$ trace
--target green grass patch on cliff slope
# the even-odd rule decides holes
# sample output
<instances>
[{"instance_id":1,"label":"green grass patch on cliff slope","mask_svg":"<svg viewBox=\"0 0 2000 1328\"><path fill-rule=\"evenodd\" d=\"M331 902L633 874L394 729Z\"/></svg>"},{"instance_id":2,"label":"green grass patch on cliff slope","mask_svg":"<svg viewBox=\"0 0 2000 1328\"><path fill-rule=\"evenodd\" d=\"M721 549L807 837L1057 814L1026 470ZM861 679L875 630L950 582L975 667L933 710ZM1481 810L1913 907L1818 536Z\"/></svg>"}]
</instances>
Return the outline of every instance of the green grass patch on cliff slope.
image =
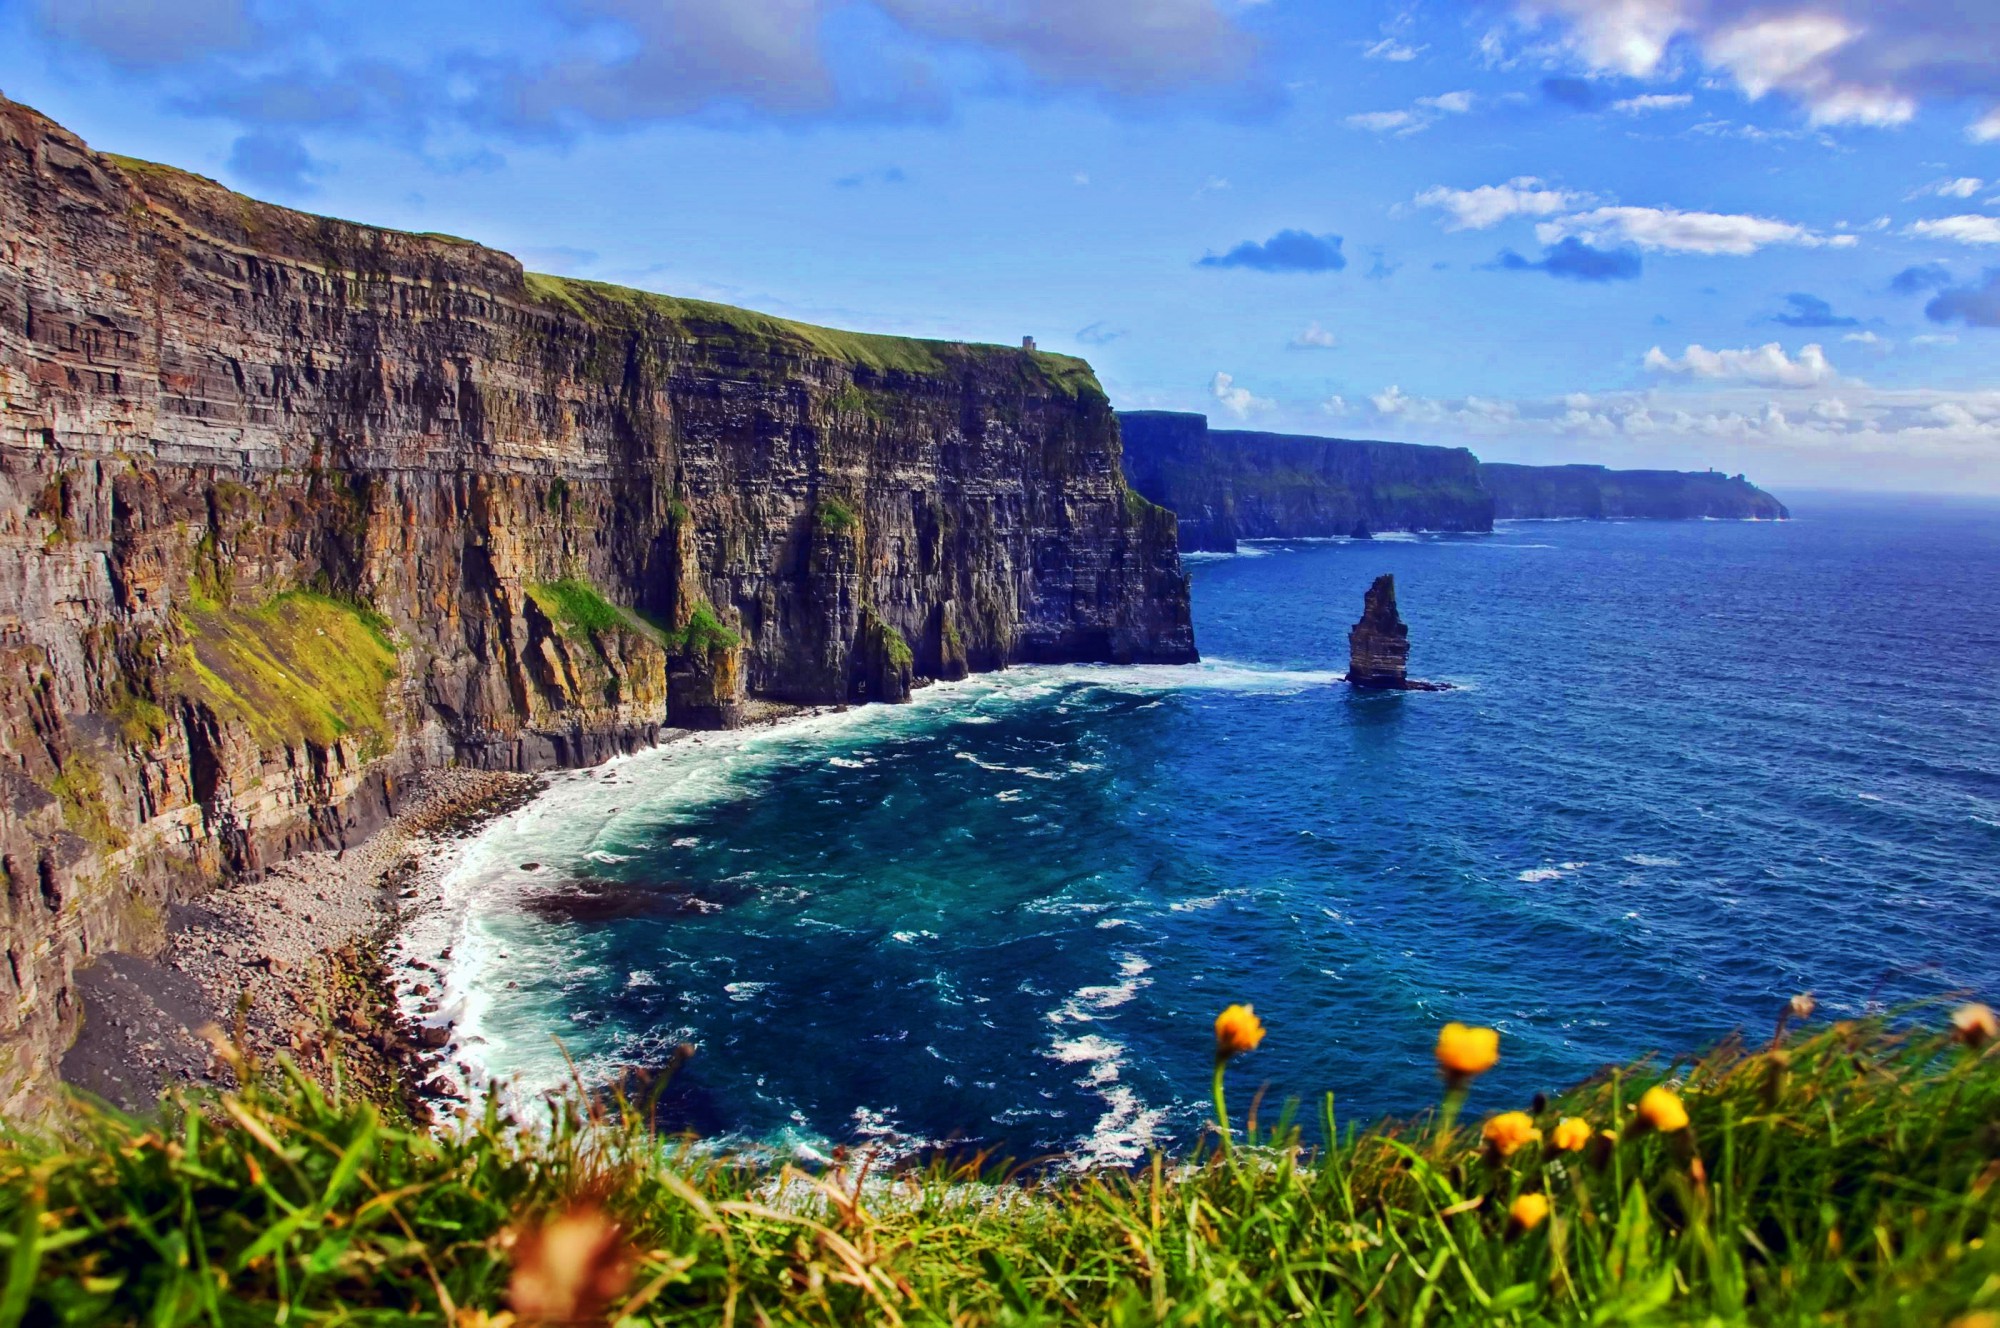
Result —
<instances>
[{"instance_id":1,"label":"green grass patch on cliff slope","mask_svg":"<svg viewBox=\"0 0 2000 1328\"><path fill-rule=\"evenodd\" d=\"M828 328L716 303L671 296L574 278L532 273L525 276L529 292L539 300L591 321L640 329L656 323L697 339L705 333L748 337L779 343L845 363L878 371L933 377L945 376L969 360L1015 360L1063 395L1074 397L1086 389L1102 393L1088 362L1071 356L999 346L909 338Z\"/></svg>"},{"instance_id":2,"label":"green grass patch on cliff slope","mask_svg":"<svg viewBox=\"0 0 2000 1328\"><path fill-rule=\"evenodd\" d=\"M359 739L366 753L387 739L385 708L388 687L396 674L396 655L385 620L349 602L295 590L248 609L203 602L185 611L184 622L191 644L183 669L183 688L226 717L242 720L265 748L306 740L325 747L348 735Z\"/></svg>"},{"instance_id":3,"label":"green grass patch on cliff slope","mask_svg":"<svg viewBox=\"0 0 2000 1328\"><path fill-rule=\"evenodd\" d=\"M1286 1122L1238 1130L1234 1153L1154 1159L1133 1169L1007 1173L997 1166L879 1174L860 1156L811 1172L652 1137L635 1109L588 1112L571 1101L524 1125L492 1105L436 1136L395 1127L364 1102L329 1095L296 1076L221 1100L170 1101L155 1121L79 1107L59 1134L16 1134L0 1145L0 1324L442 1324L486 1328L560 1320L629 1324L1772 1324L1991 1326L2000 1293L2000 1055L1979 1055L1939 1034L1867 1023L1824 1026L1762 1051L1729 1046L1696 1062L1611 1073L1546 1105L1502 1101L1476 1086L1459 1124L1342 1125L1330 1150L1302 1150ZM1665 1080L1685 1105L1686 1129L1641 1129L1632 1104ZM1482 1119L1512 1107L1534 1112L1511 1126L1522 1147L1505 1158L1482 1140ZM1591 1143L1572 1153L1551 1146L1565 1117L1589 1123ZM562 1286L594 1285L580 1304Z\"/></svg>"}]
</instances>

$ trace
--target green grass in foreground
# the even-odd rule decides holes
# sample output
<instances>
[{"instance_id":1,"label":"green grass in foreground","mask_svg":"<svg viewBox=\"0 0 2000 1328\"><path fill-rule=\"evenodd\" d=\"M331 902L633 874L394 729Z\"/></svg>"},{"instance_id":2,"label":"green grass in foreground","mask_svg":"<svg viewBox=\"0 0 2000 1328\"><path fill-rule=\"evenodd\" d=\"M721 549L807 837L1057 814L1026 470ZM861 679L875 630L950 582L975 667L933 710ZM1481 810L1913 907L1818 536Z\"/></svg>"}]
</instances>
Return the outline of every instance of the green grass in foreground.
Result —
<instances>
[{"instance_id":1,"label":"green grass in foreground","mask_svg":"<svg viewBox=\"0 0 2000 1328\"><path fill-rule=\"evenodd\" d=\"M1725 1047L1676 1075L1692 1124L1680 1133L1639 1132L1627 1107L1662 1076L1646 1067L1607 1076L1554 1102L1534 1120L1551 1140L1564 1115L1620 1132L1572 1154L1529 1142L1506 1161L1483 1152L1475 1118L1446 1134L1435 1121L1346 1131L1322 1156L1285 1146L1286 1130L1238 1128L1235 1151L1123 1172L1007 1178L941 1170L860 1181L854 1165L811 1176L656 1143L625 1112L591 1124L569 1105L541 1130L524 1130L490 1106L452 1139L392 1129L367 1104L330 1098L302 1079L205 1103L169 1102L162 1122L142 1123L97 1110L75 1112L65 1136L19 1136L0 1149L0 1324L514 1324L509 1305L562 1304L565 1272L592 1279L625 1323L1380 1323L1993 1324L2000 1305L2000 1058L1874 1023L1821 1028L1773 1054ZM1548 1220L1522 1232L1507 1213L1527 1191L1551 1200Z\"/></svg>"}]
</instances>

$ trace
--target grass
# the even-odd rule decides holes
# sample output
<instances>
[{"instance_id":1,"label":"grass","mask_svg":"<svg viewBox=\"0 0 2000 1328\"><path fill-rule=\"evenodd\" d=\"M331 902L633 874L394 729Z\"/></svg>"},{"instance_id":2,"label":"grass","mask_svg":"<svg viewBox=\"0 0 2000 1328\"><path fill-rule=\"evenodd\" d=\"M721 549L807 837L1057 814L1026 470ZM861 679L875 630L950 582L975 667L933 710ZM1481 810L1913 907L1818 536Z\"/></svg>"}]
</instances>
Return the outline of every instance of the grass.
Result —
<instances>
[{"instance_id":1,"label":"grass","mask_svg":"<svg viewBox=\"0 0 2000 1328\"><path fill-rule=\"evenodd\" d=\"M832 535L847 535L859 530L861 523L861 518L854 508L840 498L832 496L823 496L817 500L815 508L815 525L819 531Z\"/></svg>"},{"instance_id":2,"label":"grass","mask_svg":"<svg viewBox=\"0 0 2000 1328\"><path fill-rule=\"evenodd\" d=\"M1013 358L1043 385L1073 399L1084 391L1103 392L1086 360L1047 352L1025 352L1014 348L854 332L815 325L712 302L671 296L575 278L530 272L525 278L529 294L540 302L597 324L635 330L672 330L689 339L755 339L880 373L936 378L949 376L968 363ZM869 410L867 397L840 393L833 400L839 408Z\"/></svg>"},{"instance_id":3,"label":"grass","mask_svg":"<svg viewBox=\"0 0 2000 1328\"><path fill-rule=\"evenodd\" d=\"M273 1084L211 1101L170 1100L155 1121L79 1106L63 1134L18 1134L0 1147L0 1324L513 1324L507 1305L579 1308L560 1288L590 1280L621 1323L1196 1324L1307 1323L1991 1325L2000 1304L2000 1056L1976 1056L1939 1035L1873 1023L1824 1026L1776 1051L1724 1047L1674 1074L1692 1123L1681 1133L1638 1132L1629 1106L1664 1074L1646 1065L1607 1075L1535 1111L1548 1135L1565 1115L1618 1129L1616 1141L1562 1154L1532 1142L1505 1161L1481 1152L1478 1129L1425 1121L1339 1131L1329 1151L1301 1150L1288 1121L1239 1129L1234 1150L1116 1172L1009 1174L970 1166L872 1178L862 1157L811 1175L651 1137L636 1107L586 1112L563 1102L530 1128L491 1104L442 1138L391 1126L364 1102L329 1094L288 1069ZM1549 1217L1528 1230L1507 1216L1522 1193L1547 1196Z\"/></svg>"},{"instance_id":4,"label":"grass","mask_svg":"<svg viewBox=\"0 0 2000 1328\"><path fill-rule=\"evenodd\" d=\"M325 747L350 734L362 740L364 749L387 739L385 708L388 686L396 674L396 653L384 619L345 600L295 590L248 609L200 599L184 613L184 622L191 644L180 666L180 689L227 716L243 720L266 749L305 740Z\"/></svg>"},{"instance_id":5,"label":"grass","mask_svg":"<svg viewBox=\"0 0 2000 1328\"><path fill-rule=\"evenodd\" d=\"M712 606L705 602L696 602L685 625L677 631L668 634L668 649L675 653L693 656L714 654L734 649L740 644L740 637L721 622Z\"/></svg>"},{"instance_id":6,"label":"grass","mask_svg":"<svg viewBox=\"0 0 2000 1328\"><path fill-rule=\"evenodd\" d=\"M564 635L581 640L592 634L635 630L635 621L626 612L604 598L589 582L573 577L553 582L529 584L526 588L528 594Z\"/></svg>"}]
</instances>

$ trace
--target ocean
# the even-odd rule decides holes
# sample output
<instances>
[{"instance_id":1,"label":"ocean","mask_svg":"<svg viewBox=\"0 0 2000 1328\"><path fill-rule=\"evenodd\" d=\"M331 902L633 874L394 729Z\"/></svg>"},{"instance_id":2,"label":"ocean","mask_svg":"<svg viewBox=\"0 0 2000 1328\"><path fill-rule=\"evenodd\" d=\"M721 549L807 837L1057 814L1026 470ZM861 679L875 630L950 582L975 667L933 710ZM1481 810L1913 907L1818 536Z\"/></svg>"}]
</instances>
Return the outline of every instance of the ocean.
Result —
<instances>
[{"instance_id":1,"label":"ocean","mask_svg":"<svg viewBox=\"0 0 2000 1328\"><path fill-rule=\"evenodd\" d=\"M1266 1120L1286 1098L1362 1121L1424 1109L1438 1097L1430 1047L1446 1019L1501 1028L1502 1063L1475 1087L1471 1111L1499 1110L1639 1055L1675 1056L1733 1033L1763 1038L1789 996L1811 990L1831 1018L1960 990L2000 990L2000 503L1800 495L1792 523L1513 523L1490 535L1262 544L1191 564L1200 666L1022 668L922 690L913 704L824 714L772 729L700 736L553 781L547 794L469 840L398 943L407 982L438 982L468 1079L500 1078L520 1102L578 1079L592 1089L695 1043L663 1106L668 1126L811 1158L844 1143L1120 1164L1191 1146L1205 1117L1213 1017L1228 1002L1253 1003L1270 1035L1231 1071L1239 1110L1262 1087ZM1395 573L1416 676L1455 684L1443 693L1354 695L1342 683L1347 631L1380 572Z\"/></svg>"}]
</instances>

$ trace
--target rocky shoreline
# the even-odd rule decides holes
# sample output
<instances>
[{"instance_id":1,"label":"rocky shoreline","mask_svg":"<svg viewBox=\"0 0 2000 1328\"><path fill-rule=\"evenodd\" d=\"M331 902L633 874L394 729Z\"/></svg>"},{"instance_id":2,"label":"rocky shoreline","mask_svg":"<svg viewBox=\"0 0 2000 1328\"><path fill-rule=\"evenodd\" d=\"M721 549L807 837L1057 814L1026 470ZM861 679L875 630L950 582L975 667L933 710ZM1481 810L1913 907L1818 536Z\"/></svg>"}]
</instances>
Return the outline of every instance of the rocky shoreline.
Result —
<instances>
[{"instance_id":1,"label":"rocky shoreline","mask_svg":"<svg viewBox=\"0 0 2000 1328\"><path fill-rule=\"evenodd\" d=\"M171 911L168 943L156 956L110 953L77 975L85 1010L82 1032L61 1060L62 1081L131 1112L149 1111L170 1088L234 1086L239 1076L238 1054L266 1070L282 1055L322 1086L357 1092L412 1124L431 1124L440 1107L464 1100L446 1067L452 1034L430 1001L408 1002L408 975L392 971L388 950L412 909L425 907L432 892L424 887L452 862L456 847L489 822L528 803L546 787L545 777L463 768L426 771L399 793L393 816L364 842L344 850L307 852ZM768 727L826 710L753 700L746 710L744 728ZM692 731L667 730L661 743L685 740Z\"/></svg>"},{"instance_id":2,"label":"rocky shoreline","mask_svg":"<svg viewBox=\"0 0 2000 1328\"><path fill-rule=\"evenodd\" d=\"M423 1031L397 1016L381 952L399 922L397 894L402 880L489 820L519 806L541 789L541 779L512 773L450 768L424 772L386 825L361 844L345 850L304 853L275 866L258 879L234 882L171 912L166 947L158 955L111 954L78 974L85 1015L80 1035L61 1060L63 1082L133 1111L149 1110L170 1087L231 1086L238 1076L227 1047L264 1066L282 1054L323 1085L343 1084L419 1122L428 1118L420 1085Z\"/></svg>"}]
</instances>

